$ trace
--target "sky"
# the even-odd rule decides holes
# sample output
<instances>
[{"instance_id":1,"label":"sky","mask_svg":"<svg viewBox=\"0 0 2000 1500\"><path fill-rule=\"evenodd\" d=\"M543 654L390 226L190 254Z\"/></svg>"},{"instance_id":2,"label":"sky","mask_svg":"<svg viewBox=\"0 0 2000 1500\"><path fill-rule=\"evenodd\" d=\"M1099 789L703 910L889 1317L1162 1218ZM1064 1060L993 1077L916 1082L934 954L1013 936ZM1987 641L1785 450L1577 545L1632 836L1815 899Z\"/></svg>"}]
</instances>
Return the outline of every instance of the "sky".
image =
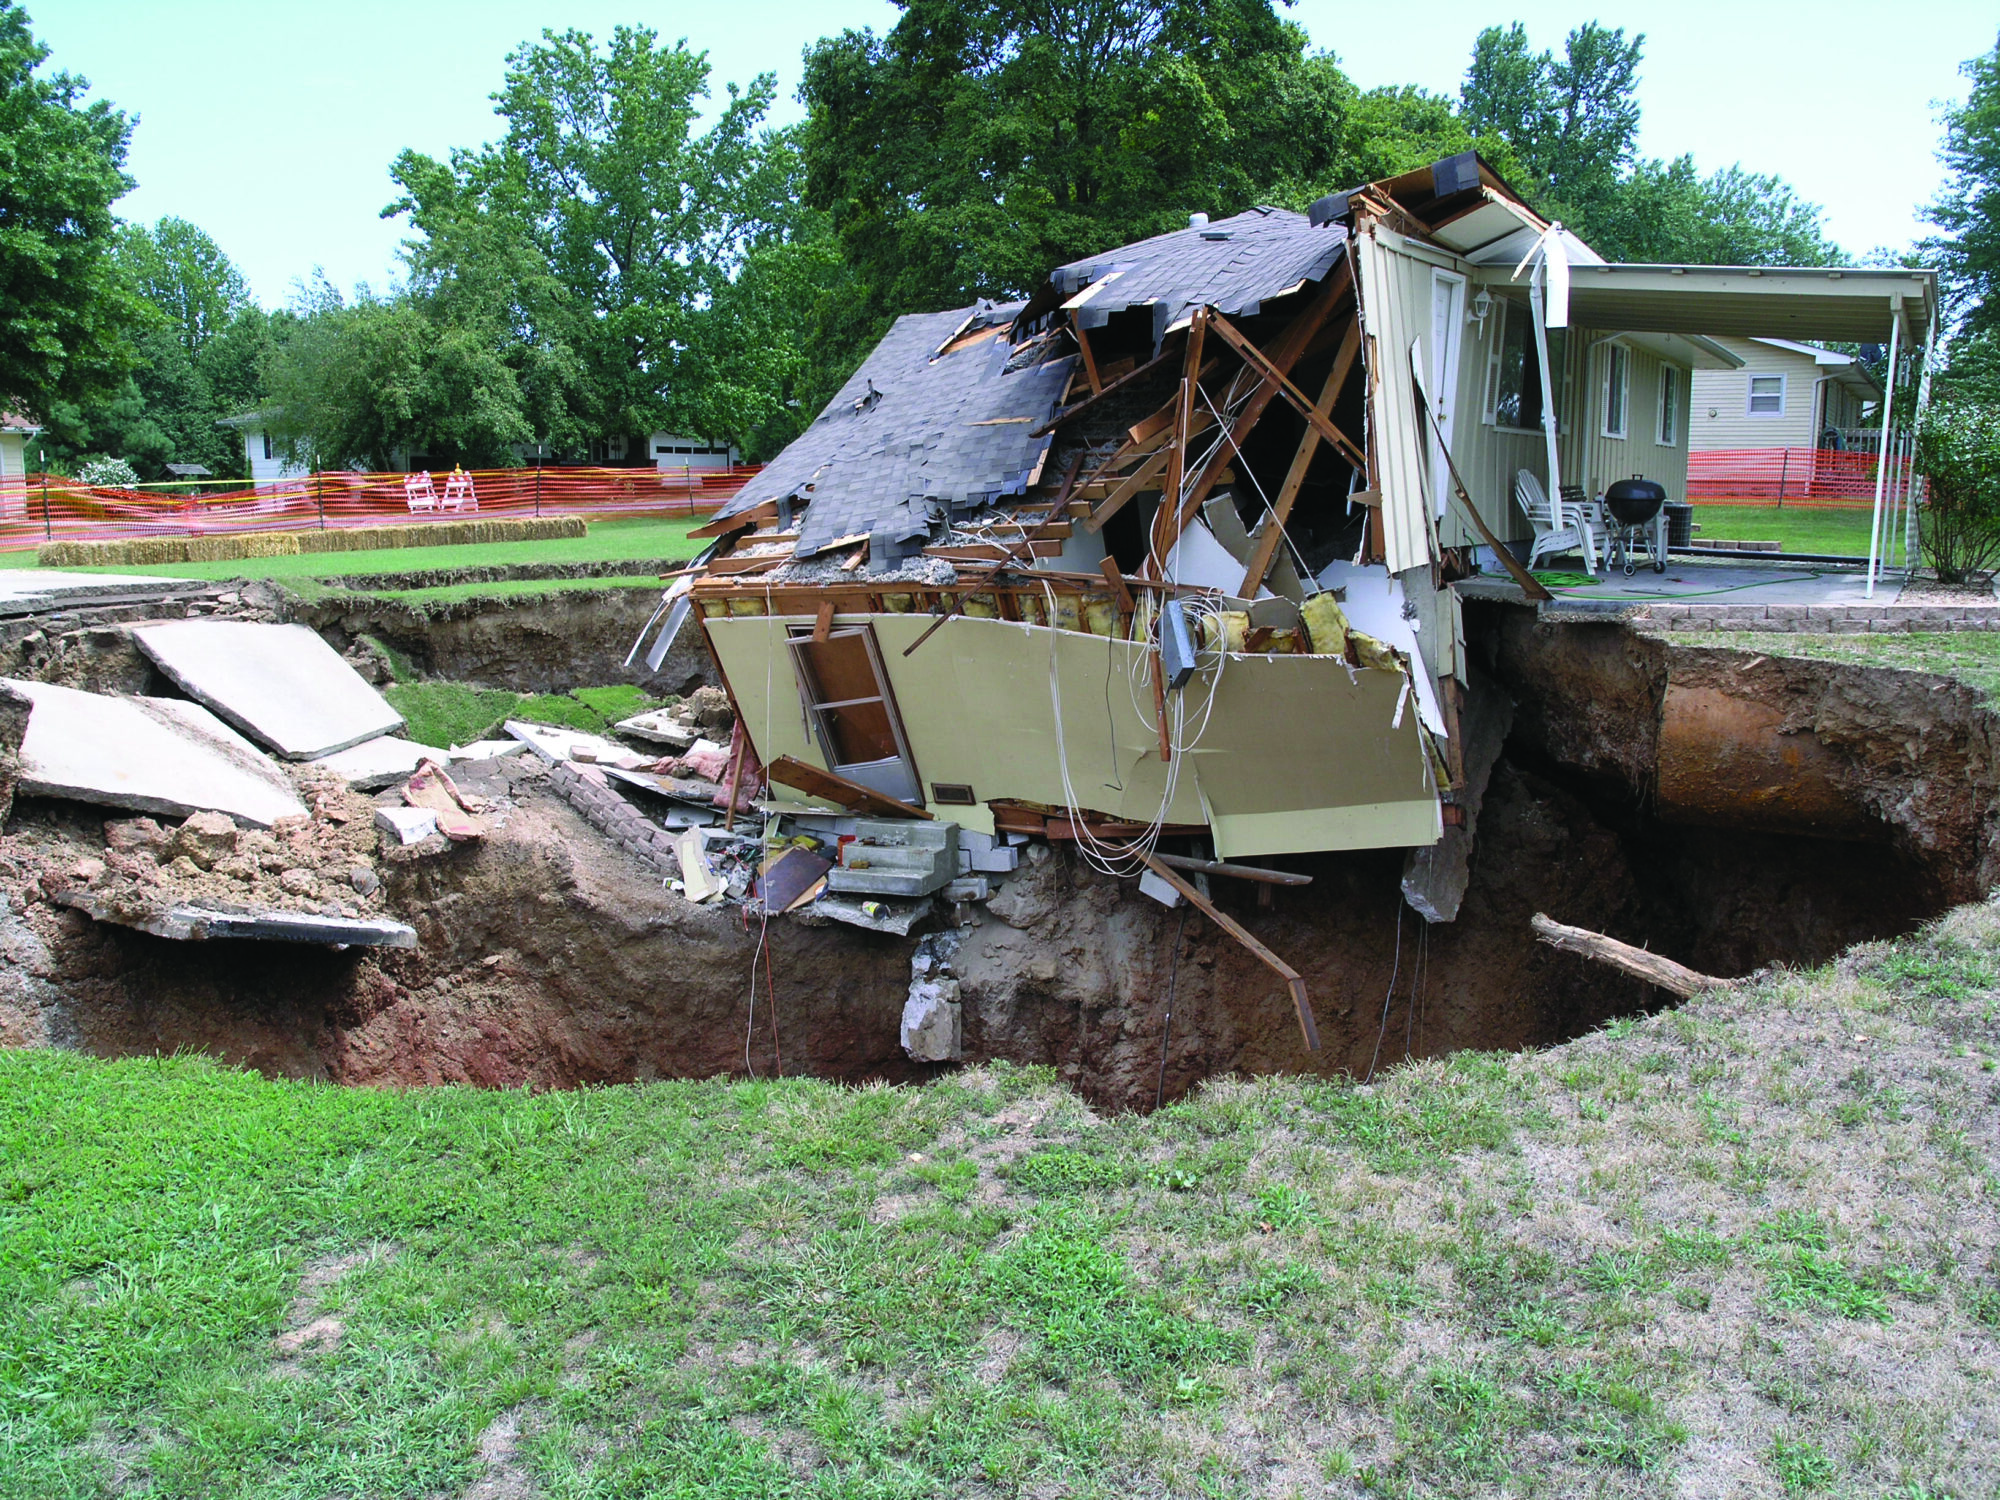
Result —
<instances>
[{"instance_id":1,"label":"sky","mask_svg":"<svg viewBox=\"0 0 2000 1500\"><path fill-rule=\"evenodd\" d=\"M700 5L591 0L366 0L25 0L37 33L55 52L50 64L86 76L98 96L140 116L128 167L140 185L117 205L122 217L147 222L172 213L204 227L243 270L260 302L277 307L318 267L342 288L392 281L404 227L379 215L395 193L386 168L404 147L439 155L498 134L489 96L499 87L506 52L548 26L608 35L614 24L641 24L710 52L713 87L774 70L781 95L774 122L796 120L801 51L815 38L849 27L887 28L899 12L882 0L738 0ZM1587 19L1646 33L1640 150L1651 157L1690 153L1704 173L1733 164L1783 176L1826 211L1829 234L1853 253L1905 246L1924 232L1920 210L1939 187L1937 105L1965 94L1958 64L1995 44L1996 14L1975 0L1924 0L1889 6L1828 0L1681 0L1673 6L1520 0L1511 6L1443 0L1416 5L1297 0L1289 14L1364 87L1409 83L1455 94L1478 30L1497 21L1521 19L1537 47L1559 48L1568 29Z\"/></svg>"}]
</instances>

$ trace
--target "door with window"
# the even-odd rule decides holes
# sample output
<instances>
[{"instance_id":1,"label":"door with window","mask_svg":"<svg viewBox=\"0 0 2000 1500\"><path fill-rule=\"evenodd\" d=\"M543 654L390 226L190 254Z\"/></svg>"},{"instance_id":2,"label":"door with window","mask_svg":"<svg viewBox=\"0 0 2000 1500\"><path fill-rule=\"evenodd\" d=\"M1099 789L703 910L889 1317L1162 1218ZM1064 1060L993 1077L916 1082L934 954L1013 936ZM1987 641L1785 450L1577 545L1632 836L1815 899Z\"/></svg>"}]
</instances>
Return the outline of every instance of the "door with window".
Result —
<instances>
[{"instance_id":1,"label":"door with window","mask_svg":"<svg viewBox=\"0 0 2000 1500\"><path fill-rule=\"evenodd\" d=\"M799 688L812 729L831 770L874 791L916 805L922 805L921 786L872 627L864 625L831 630L823 639L814 640L811 627L797 627L790 641Z\"/></svg>"},{"instance_id":2,"label":"door with window","mask_svg":"<svg viewBox=\"0 0 2000 1500\"><path fill-rule=\"evenodd\" d=\"M1433 497L1437 516L1444 516L1450 476L1445 454L1453 439L1458 387L1466 286L1465 278L1443 270L1433 270L1433 298L1428 393L1438 424L1428 435Z\"/></svg>"}]
</instances>

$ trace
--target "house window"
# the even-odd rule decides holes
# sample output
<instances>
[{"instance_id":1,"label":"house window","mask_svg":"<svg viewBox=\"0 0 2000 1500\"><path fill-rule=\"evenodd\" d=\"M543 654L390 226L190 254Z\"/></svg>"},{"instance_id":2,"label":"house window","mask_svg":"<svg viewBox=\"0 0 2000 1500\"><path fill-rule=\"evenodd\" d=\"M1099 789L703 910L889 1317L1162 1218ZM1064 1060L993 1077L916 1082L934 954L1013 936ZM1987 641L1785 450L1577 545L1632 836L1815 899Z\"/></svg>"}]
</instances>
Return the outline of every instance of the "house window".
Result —
<instances>
[{"instance_id":1,"label":"house window","mask_svg":"<svg viewBox=\"0 0 2000 1500\"><path fill-rule=\"evenodd\" d=\"M1627 434L1627 413L1629 401L1629 352L1624 346L1614 343L1606 346L1606 365L1603 412L1602 436L1623 439Z\"/></svg>"},{"instance_id":2,"label":"house window","mask_svg":"<svg viewBox=\"0 0 2000 1500\"><path fill-rule=\"evenodd\" d=\"M1538 432L1542 426L1544 403L1540 364L1535 345L1532 315L1526 310L1501 301L1495 310L1499 322L1488 361L1484 420L1503 428ZM1562 370L1561 330L1548 333L1551 368Z\"/></svg>"},{"instance_id":3,"label":"house window","mask_svg":"<svg viewBox=\"0 0 2000 1500\"><path fill-rule=\"evenodd\" d=\"M1786 377L1782 374L1769 375L1753 375L1750 379L1746 414L1750 416L1784 416Z\"/></svg>"},{"instance_id":4,"label":"house window","mask_svg":"<svg viewBox=\"0 0 2000 1500\"><path fill-rule=\"evenodd\" d=\"M1680 394L1680 371L1676 366L1662 365L1660 372L1660 400L1656 441L1659 445L1671 447L1678 445Z\"/></svg>"},{"instance_id":5,"label":"house window","mask_svg":"<svg viewBox=\"0 0 2000 1500\"><path fill-rule=\"evenodd\" d=\"M270 460L274 458L274 448L271 434L267 429L260 433L262 444L264 460Z\"/></svg>"}]
</instances>

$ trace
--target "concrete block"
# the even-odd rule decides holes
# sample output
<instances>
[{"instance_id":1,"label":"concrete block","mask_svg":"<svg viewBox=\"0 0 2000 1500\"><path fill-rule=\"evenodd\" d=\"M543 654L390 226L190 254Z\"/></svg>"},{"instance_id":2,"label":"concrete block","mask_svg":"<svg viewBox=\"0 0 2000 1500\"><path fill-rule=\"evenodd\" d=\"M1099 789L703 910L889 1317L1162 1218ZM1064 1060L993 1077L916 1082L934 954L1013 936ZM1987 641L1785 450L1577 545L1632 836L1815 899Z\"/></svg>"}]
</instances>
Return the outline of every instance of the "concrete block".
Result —
<instances>
[{"instance_id":1,"label":"concrete block","mask_svg":"<svg viewBox=\"0 0 2000 1500\"><path fill-rule=\"evenodd\" d=\"M982 876L966 876L947 882L943 889L944 898L951 902L986 901L992 894L992 884Z\"/></svg>"},{"instance_id":2,"label":"concrete block","mask_svg":"<svg viewBox=\"0 0 2000 1500\"><path fill-rule=\"evenodd\" d=\"M1180 905L1184 899L1180 891L1150 869L1141 874L1139 885L1140 892L1170 908Z\"/></svg>"},{"instance_id":3,"label":"concrete block","mask_svg":"<svg viewBox=\"0 0 2000 1500\"><path fill-rule=\"evenodd\" d=\"M340 775L347 785L362 790L376 790L407 778L422 760L428 759L442 766L447 763L449 752L401 738L383 736L316 759L310 763Z\"/></svg>"},{"instance_id":4,"label":"concrete block","mask_svg":"<svg viewBox=\"0 0 2000 1500\"><path fill-rule=\"evenodd\" d=\"M223 718L287 759L306 760L330 754L401 729L404 721L375 688L315 632L306 627L201 618L133 627L132 635L139 648L181 689Z\"/></svg>"},{"instance_id":5,"label":"concrete block","mask_svg":"<svg viewBox=\"0 0 2000 1500\"><path fill-rule=\"evenodd\" d=\"M962 1056L960 988L956 979L940 977L917 979L912 982L901 1018L900 1041L907 1054L917 1061L936 1062L956 1061Z\"/></svg>"},{"instance_id":6,"label":"concrete block","mask_svg":"<svg viewBox=\"0 0 2000 1500\"><path fill-rule=\"evenodd\" d=\"M41 683L0 678L4 686L31 703L30 716L20 748L19 790L28 794L60 797L179 818L203 811L218 811L257 827L306 812L287 776L266 755L205 709L184 700L112 697Z\"/></svg>"},{"instance_id":7,"label":"concrete block","mask_svg":"<svg viewBox=\"0 0 2000 1500\"><path fill-rule=\"evenodd\" d=\"M984 854L971 856L969 864L970 873L987 874L1008 874L1018 869L1021 857L1019 848L1001 845L991 849Z\"/></svg>"}]
</instances>

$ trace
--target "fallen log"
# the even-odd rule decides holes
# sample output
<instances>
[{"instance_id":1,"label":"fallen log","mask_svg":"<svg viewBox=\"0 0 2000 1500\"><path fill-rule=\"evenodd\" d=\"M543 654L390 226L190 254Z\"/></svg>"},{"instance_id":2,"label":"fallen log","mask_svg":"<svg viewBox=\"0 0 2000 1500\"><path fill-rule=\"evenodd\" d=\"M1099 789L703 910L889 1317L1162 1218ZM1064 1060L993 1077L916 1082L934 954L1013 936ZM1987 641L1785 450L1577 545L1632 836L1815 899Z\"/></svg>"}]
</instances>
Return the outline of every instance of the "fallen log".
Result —
<instances>
[{"instance_id":1,"label":"fallen log","mask_svg":"<svg viewBox=\"0 0 2000 1500\"><path fill-rule=\"evenodd\" d=\"M1738 988L1744 981L1703 975L1665 957L1588 930L1558 923L1538 912L1530 923L1537 938L1548 945L1619 969L1646 982L1668 990L1685 999L1709 990Z\"/></svg>"}]
</instances>

